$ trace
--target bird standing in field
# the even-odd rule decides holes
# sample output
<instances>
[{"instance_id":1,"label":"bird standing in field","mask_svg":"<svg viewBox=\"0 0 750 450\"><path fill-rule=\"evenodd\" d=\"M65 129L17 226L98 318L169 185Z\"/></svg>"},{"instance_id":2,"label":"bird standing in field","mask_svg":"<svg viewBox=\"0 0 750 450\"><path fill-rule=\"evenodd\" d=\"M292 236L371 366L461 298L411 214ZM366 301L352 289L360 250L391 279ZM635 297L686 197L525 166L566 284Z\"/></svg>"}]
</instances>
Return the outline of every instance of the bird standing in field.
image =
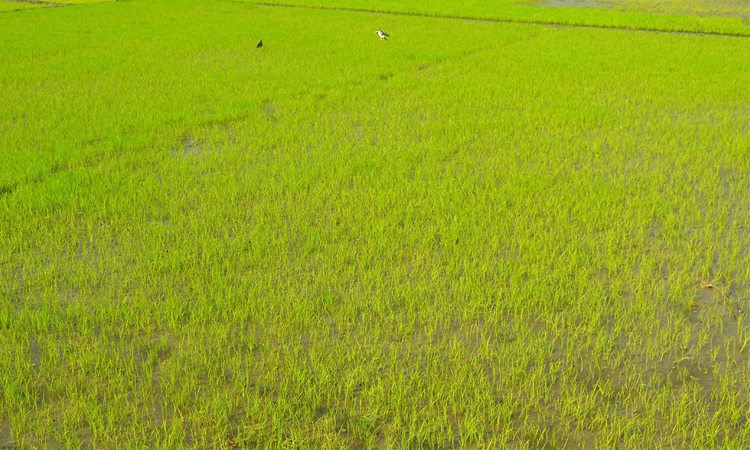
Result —
<instances>
[{"instance_id":1,"label":"bird standing in field","mask_svg":"<svg viewBox=\"0 0 750 450\"><path fill-rule=\"evenodd\" d=\"M256 48L261 48L263 45L262 39L256 46Z\"/></svg>"},{"instance_id":2,"label":"bird standing in field","mask_svg":"<svg viewBox=\"0 0 750 450\"><path fill-rule=\"evenodd\" d=\"M381 40L387 40L388 35L389 36L385 31L381 30L376 30L375 32L378 34Z\"/></svg>"}]
</instances>

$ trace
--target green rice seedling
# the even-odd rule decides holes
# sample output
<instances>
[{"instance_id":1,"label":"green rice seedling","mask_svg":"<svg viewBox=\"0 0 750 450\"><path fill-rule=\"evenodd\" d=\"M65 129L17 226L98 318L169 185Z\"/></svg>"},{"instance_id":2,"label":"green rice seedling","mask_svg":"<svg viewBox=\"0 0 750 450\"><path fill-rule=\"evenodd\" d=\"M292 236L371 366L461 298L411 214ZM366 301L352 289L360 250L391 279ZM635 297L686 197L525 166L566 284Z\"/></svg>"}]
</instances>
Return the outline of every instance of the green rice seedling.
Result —
<instances>
[{"instance_id":1,"label":"green rice seedling","mask_svg":"<svg viewBox=\"0 0 750 450\"><path fill-rule=\"evenodd\" d=\"M384 448L747 447L748 386L747 302L750 147L750 50L744 37L458 20L449 18L182 1L116 2L0 14L0 127L0 147L7 150L0 166L0 387L0 444L26 448ZM372 30L385 28L393 38L381 43ZM719 288L701 289L698 279Z\"/></svg>"}]
</instances>

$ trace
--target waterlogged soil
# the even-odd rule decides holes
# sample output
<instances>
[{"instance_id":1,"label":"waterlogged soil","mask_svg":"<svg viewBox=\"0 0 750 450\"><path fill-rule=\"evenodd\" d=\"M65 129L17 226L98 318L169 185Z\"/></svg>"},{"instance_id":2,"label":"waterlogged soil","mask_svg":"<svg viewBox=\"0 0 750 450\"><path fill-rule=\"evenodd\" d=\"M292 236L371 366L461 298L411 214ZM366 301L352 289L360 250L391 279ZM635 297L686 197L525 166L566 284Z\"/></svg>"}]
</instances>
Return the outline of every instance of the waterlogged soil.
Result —
<instances>
[{"instance_id":1,"label":"waterlogged soil","mask_svg":"<svg viewBox=\"0 0 750 450\"><path fill-rule=\"evenodd\" d=\"M722 350L712 359L709 348L723 348L726 343L737 338L737 323L740 313L729 303L738 297L737 290L744 292L742 288L701 287L695 286L696 299L692 310L687 313L690 322L700 328L702 323L711 322L710 344L703 347L698 353L684 356L669 354L660 361L648 361L643 357L633 355L632 362L647 372L658 373L665 382L677 387L691 380L701 386L703 395L708 395L717 388L715 374L725 372L728 362L726 353ZM141 344L134 346L133 360L138 367L151 367L149 381L157 397L162 395L160 385L162 375L160 361L167 359L179 345L178 340L168 332L152 330L137 337ZM615 393L628 389L626 381L618 370L596 367L581 367L576 378L580 384L592 390L603 380L609 381ZM436 341L448 334L458 337L463 344L469 346L477 345L473 335L459 326L460 319L446 323L437 332ZM568 441L565 448L574 449L594 448L597 441L596 434L588 431L581 434L570 434L576 438ZM159 409L152 411L139 407L138 413L144 420L169 421L174 420L173 411ZM42 360L42 348L36 336L31 336L29 343L30 362L37 374ZM0 450L21 449L20 443L13 440L8 426L0 426ZM259 379L251 383L250 388L274 402L276 395L276 388ZM322 403L315 411L316 418L320 419L335 410L335 405ZM61 401L59 397L43 390L38 401L46 403ZM681 311L667 312L663 325L668 327L670 320L687 312ZM516 339L509 325L507 332L500 333L500 340L511 342ZM423 336L410 340L408 346L423 346L427 344ZM527 324L539 332L543 332L546 323L533 321ZM340 333L336 324L331 323L331 337L334 341ZM48 448L64 448L64 446L48 439L44 446ZM225 381L229 386L236 381L231 373L225 372ZM375 448L385 448L385 437L381 436L375 444ZM302 347L307 347L310 343L306 336L300 336ZM394 342L390 342L396 351L405 349ZM480 328L485 325L482 318L476 318L477 324ZM459 442L456 422L454 448ZM551 424L558 429L564 429L563 422ZM33 441L32 435L25 444L43 444ZM257 356L260 348L256 347L249 351ZM84 436L83 442L90 442L90 436ZM60 351L60 364L64 364L63 355ZM552 392L557 394L557 387L553 387ZM184 444L189 445L190 438ZM509 324L513 318L508 317Z\"/></svg>"},{"instance_id":2,"label":"waterlogged soil","mask_svg":"<svg viewBox=\"0 0 750 450\"><path fill-rule=\"evenodd\" d=\"M200 143L196 140L192 134L188 134L181 138L180 142L182 147L183 155L187 156L200 154L202 150Z\"/></svg>"},{"instance_id":3,"label":"waterlogged soil","mask_svg":"<svg viewBox=\"0 0 750 450\"><path fill-rule=\"evenodd\" d=\"M675 369L686 368L691 379L697 381L703 388L705 393L710 392L716 383L712 374L713 371L723 372L728 362L727 353L723 350L730 342L739 340L737 322L746 317L746 307L742 305L736 291L732 288L706 287L696 286L696 298L692 306L688 319L693 324L710 329L709 342L697 354L689 355L674 360L667 372L670 376L675 375ZM710 348L721 350L713 357L711 355ZM748 358L745 353L738 358ZM696 341L700 338L695 336L692 341Z\"/></svg>"}]
</instances>

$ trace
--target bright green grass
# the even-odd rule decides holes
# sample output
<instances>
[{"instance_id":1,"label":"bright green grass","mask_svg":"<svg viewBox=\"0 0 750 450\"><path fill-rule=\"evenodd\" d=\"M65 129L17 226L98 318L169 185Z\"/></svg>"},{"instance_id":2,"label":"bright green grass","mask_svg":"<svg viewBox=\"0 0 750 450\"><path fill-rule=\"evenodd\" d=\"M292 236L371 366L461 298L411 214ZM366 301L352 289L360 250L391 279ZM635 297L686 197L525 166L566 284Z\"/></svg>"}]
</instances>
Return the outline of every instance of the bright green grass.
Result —
<instances>
[{"instance_id":1,"label":"bright green grass","mask_svg":"<svg viewBox=\"0 0 750 450\"><path fill-rule=\"evenodd\" d=\"M630 3L625 0L620 3L630 6L623 11L613 9L580 7L557 7L543 6L542 2L524 2L516 0L489 1L483 0L470 0L458 2L451 0L418 0L406 2L399 0L380 0L376 2L371 0L263 0L263 4L314 7L333 9L349 9L417 15L483 19L515 22L577 25L597 27L690 32L750 36L750 20L746 17L722 17L679 14L682 10L665 10L676 14L652 14L654 7L647 12L638 7L647 3ZM587 6L584 1L578 6ZM693 0L690 4L701 3Z\"/></svg>"},{"instance_id":2,"label":"bright green grass","mask_svg":"<svg viewBox=\"0 0 750 450\"><path fill-rule=\"evenodd\" d=\"M748 448L750 327L730 302L750 310L750 47L746 38L570 28L283 8L216 2L126 2L0 14L0 148L4 149L0 203L0 445L58 448L462 448ZM696 281L711 281L730 299L696 286ZM379 43L374 29L387 29L393 38Z\"/></svg>"}]
</instances>

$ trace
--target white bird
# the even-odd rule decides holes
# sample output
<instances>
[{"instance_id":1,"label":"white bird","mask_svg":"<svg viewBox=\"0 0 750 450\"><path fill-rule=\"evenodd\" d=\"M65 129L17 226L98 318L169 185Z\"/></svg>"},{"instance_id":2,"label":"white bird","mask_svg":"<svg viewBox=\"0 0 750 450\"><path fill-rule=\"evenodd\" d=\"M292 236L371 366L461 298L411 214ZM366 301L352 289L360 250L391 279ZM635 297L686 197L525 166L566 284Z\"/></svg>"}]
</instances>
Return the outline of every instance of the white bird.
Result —
<instances>
[{"instance_id":1,"label":"white bird","mask_svg":"<svg viewBox=\"0 0 750 450\"><path fill-rule=\"evenodd\" d=\"M381 30L376 30L375 32L378 34L381 40L387 40L388 35L389 36L385 31Z\"/></svg>"}]
</instances>

